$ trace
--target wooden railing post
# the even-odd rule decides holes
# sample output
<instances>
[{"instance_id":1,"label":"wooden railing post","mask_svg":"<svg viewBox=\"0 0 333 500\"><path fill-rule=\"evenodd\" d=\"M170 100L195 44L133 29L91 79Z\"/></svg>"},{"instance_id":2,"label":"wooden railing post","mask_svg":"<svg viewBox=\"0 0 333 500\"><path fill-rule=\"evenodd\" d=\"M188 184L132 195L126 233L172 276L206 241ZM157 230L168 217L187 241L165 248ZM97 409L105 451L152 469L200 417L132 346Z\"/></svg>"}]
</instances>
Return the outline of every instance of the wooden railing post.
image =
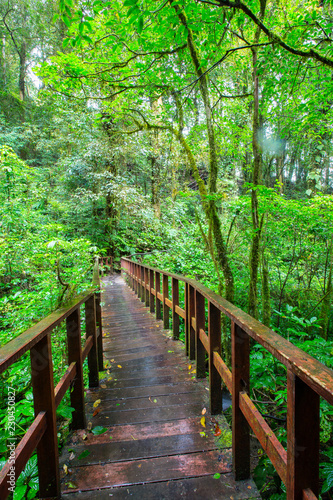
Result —
<instances>
[{"instance_id":1,"label":"wooden railing post","mask_svg":"<svg viewBox=\"0 0 333 500\"><path fill-rule=\"evenodd\" d=\"M158 299L158 295L161 291L161 283L160 274L159 272L155 272L155 279L156 305L156 319L159 320L160 320L162 316L161 313L161 302L159 298Z\"/></svg>"},{"instance_id":2,"label":"wooden railing post","mask_svg":"<svg viewBox=\"0 0 333 500\"><path fill-rule=\"evenodd\" d=\"M233 461L234 470L236 481L250 478L250 437L249 426L239 406L239 396L241 392L249 393L249 362L250 344L249 337L239 326L232 322L231 325L232 347L232 408L233 414L232 427Z\"/></svg>"},{"instance_id":3,"label":"wooden railing post","mask_svg":"<svg viewBox=\"0 0 333 500\"><path fill-rule=\"evenodd\" d=\"M135 293L138 294L138 290L137 275L137 267L136 263L133 262L133 273L134 277L133 288Z\"/></svg>"},{"instance_id":4,"label":"wooden railing post","mask_svg":"<svg viewBox=\"0 0 333 500\"><path fill-rule=\"evenodd\" d=\"M155 312L154 301L154 296L152 292L152 290L154 287L154 272L155 271L151 270L148 272L150 273L149 284L149 290L150 308L150 312L153 313Z\"/></svg>"},{"instance_id":5,"label":"wooden railing post","mask_svg":"<svg viewBox=\"0 0 333 500\"><path fill-rule=\"evenodd\" d=\"M192 323L192 318L195 317L195 289L190 284L189 286L189 347L188 352L189 358L190 360L194 360L196 355L195 354L195 330Z\"/></svg>"},{"instance_id":6,"label":"wooden railing post","mask_svg":"<svg viewBox=\"0 0 333 500\"><path fill-rule=\"evenodd\" d=\"M54 392L53 371L51 343L51 338L49 333L30 349L32 386L34 399L34 405L35 417L41 412L45 410L46 414L47 427L37 447L38 466L39 476L39 494L41 498L47 498L51 497L60 498L60 484L59 465L58 446Z\"/></svg>"},{"instance_id":7,"label":"wooden railing post","mask_svg":"<svg viewBox=\"0 0 333 500\"><path fill-rule=\"evenodd\" d=\"M102 327L102 322L101 299L101 293L97 291L95 295L96 315L97 338L97 347L98 367L100 372L104 369L103 362L103 350Z\"/></svg>"},{"instance_id":8,"label":"wooden railing post","mask_svg":"<svg viewBox=\"0 0 333 500\"><path fill-rule=\"evenodd\" d=\"M131 280L131 286L132 290L135 290L135 286L134 269L134 263L132 262L130 262L130 266Z\"/></svg>"},{"instance_id":9,"label":"wooden railing post","mask_svg":"<svg viewBox=\"0 0 333 500\"><path fill-rule=\"evenodd\" d=\"M179 316L176 312L175 309L176 305L179 306L179 284L178 279L174 278L172 278L172 321L173 335L173 339L175 340L179 339Z\"/></svg>"},{"instance_id":10,"label":"wooden railing post","mask_svg":"<svg viewBox=\"0 0 333 500\"><path fill-rule=\"evenodd\" d=\"M140 265L140 269L141 283L141 293L140 297L142 302L145 302L145 292L144 275L144 267Z\"/></svg>"},{"instance_id":11,"label":"wooden railing post","mask_svg":"<svg viewBox=\"0 0 333 500\"><path fill-rule=\"evenodd\" d=\"M148 289L149 281L149 270L145 267L144 266L144 271L145 289L145 295L144 293L145 299L145 304L148 308L150 303L149 296L149 287Z\"/></svg>"},{"instance_id":12,"label":"wooden railing post","mask_svg":"<svg viewBox=\"0 0 333 500\"><path fill-rule=\"evenodd\" d=\"M196 378L205 378L205 349L200 339L199 334L201 329L205 330L205 298L200 292L196 291L195 298L195 306L196 328L195 344L196 366Z\"/></svg>"},{"instance_id":13,"label":"wooden railing post","mask_svg":"<svg viewBox=\"0 0 333 500\"><path fill-rule=\"evenodd\" d=\"M309 488L318 498L319 494L319 445L320 439L319 396L305 383L288 369L287 380L287 402L288 406L287 417L287 500L302 500L303 496L303 489Z\"/></svg>"},{"instance_id":14,"label":"wooden railing post","mask_svg":"<svg viewBox=\"0 0 333 500\"><path fill-rule=\"evenodd\" d=\"M163 319L164 327L165 329L169 329L169 308L165 301L166 297L167 299L169 295L168 278L168 275L163 275L163 279L162 277L163 283Z\"/></svg>"},{"instance_id":15,"label":"wooden railing post","mask_svg":"<svg viewBox=\"0 0 333 500\"><path fill-rule=\"evenodd\" d=\"M98 363L97 350L98 352L97 343L96 316L96 311L95 298L93 294L85 303L86 332L86 338L92 336L93 340L93 344L88 356L89 383L89 387L99 387L99 376Z\"/></svg>"},{"instance_id":16,"label":"wooden railing post","mask_svg":"<svg viewBox=\"0 0 333 500\"><path fill-rule=\"evenodd\" d=\"M213 355L214 351L221 353L221 311L210 302L208 302L208 326L209 348L209 378L210 400L210 409L212 414L217 414L222 412L222 392L221 377L214 365L214 357Z\"/></svg>"},{"instance_id":17,"label":"wooden railing post","mask_svg":"<svg viewBox=\"0 0 333 500\"><path fill-rule=\"evenodd\" d=\"M69 315L66 321L68 345L68 362L69 366L72 362L76 362L76 374L70 394L71 401L71 405L74 409L72 416L72 420L71 427L73 430L85 428L86 424L85 414L84 393L83 368L82 363L81 335L80 320L80 310L79 307Z\"/></svg>"},{"instance_id":18,"label":"wooden railing post","mask_svg":"<svg viewBox=\"0 0 333 500\"><path fill-rule=\"evenodd\" d=\"M186 356L189 356L189 345L190 317L189 296L189 284L185 282L184 304L185 312L184 330L185 328L185 352Z\"/></svg>"}]
</instances>

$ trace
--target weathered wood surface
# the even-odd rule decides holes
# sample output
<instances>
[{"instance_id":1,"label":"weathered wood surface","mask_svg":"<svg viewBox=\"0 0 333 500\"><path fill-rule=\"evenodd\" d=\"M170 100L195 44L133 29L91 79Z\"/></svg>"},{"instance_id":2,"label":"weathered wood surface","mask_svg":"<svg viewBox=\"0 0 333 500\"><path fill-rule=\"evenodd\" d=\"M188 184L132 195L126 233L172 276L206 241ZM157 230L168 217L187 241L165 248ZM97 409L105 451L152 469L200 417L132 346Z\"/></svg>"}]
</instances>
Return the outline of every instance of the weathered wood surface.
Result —
<instances>
[{"instance_id":1,"label":"weathered wood surface","mask_svg":"<svg viewBox=\"0 0 333 500\"><path fill-rule=\"evenodd\" d=\"M163 329L163 321L156 321L145 306L125 284L119 276L104 279L105 289L103 295L103 330L105 378L100 387L86 392L86 405L88 429L103 426L108 430L99 436L89 431L78 430L72 434L62 454L61 461L62 486L63 498L98 499L110 498L159 499L240 499L260 498L253 482L249 480L237 482L233 480L230 441L216 440L212 432L217 418L223 435L231 435L223 417L211 416L208 411L209 395L205 382L194 379L194 364L186 359L182 345ZM206 428L201 425L202 412L205 407ZM219 472L220 478L213 478ZM205 432L205 438L199 433Z\"/></svg>"}]
</instances>

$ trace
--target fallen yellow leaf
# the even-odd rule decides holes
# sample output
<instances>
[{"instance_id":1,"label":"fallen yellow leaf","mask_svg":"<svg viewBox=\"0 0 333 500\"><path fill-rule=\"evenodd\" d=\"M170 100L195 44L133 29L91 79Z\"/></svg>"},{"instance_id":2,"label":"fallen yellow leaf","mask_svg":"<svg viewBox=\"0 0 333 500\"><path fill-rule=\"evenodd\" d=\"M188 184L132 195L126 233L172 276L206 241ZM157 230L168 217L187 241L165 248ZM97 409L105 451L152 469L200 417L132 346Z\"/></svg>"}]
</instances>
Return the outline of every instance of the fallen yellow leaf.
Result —
<instances>
[{"instance_id":1,"label":"fallen yellow leaf","mask_svg":"<svg viewBox=\"0 0 333 500\"><path fill-rule=\"evenodd\" d=\"M188 366L188 370L191 370L192 366L191 364L189 365Z\"/></svg>"},{"instance_id":2,"label":"fallen yellow leaf","mask_svg":"<svg viewBox=\"0 0 333 500\"><path fill-rule=\"evenodd\" d=\"M64 464L63 467L63 469L66 475L68 474L68 468L66 464Z\"/></svg>"},{"instance_id":3,"label":"fallen yellow leaf","mask_svg":"<svg viewBox=\"0 0 333 500\"><path fill-rule=\"evenodd\" d=\"M203 427L206 427L205 419L204 415L203 418L202 416L200 422Z\"/></svg>"},{"instance_id":4,"label":"fallen yellow leaf","mask_svg":"<svg viewBox=\"0 0 333 500\"><path fill-rule=\"evenodd\" d=\"M93 407L96 408L97 408L101 402L101 401L102 400L98 399L94 402Z\"/></svg>"},{"instance_id":5,"label":"fallen yellow leaf","mask_svg":"<svg viewBox=\"0 0 333 500\"><path fill-rule=\"evenodd\" d=\"M121 365L117 365L118 368L122 368L122 366Z\"/></svg>"},{"instance_id":6,"label":"fallen yellow leaf","mask_svg":"<svg viewBox=\"0 0 333 500\"><path fill-rule=\"evenodd\" d=\"M101 384L100 387L104 389L107 387L106 384Z\"/></svg>"},{"instance_id":7,"label":"fallen yellow leaf","mask_svg":"<svg viewBox=\"0 0 333 500\"><path fill-rule=\"evenodd\" d=\"M203 414L201 415L205 415L207 411L206 408L203 408L201 413Z\"/></svg>"}]
</instances>

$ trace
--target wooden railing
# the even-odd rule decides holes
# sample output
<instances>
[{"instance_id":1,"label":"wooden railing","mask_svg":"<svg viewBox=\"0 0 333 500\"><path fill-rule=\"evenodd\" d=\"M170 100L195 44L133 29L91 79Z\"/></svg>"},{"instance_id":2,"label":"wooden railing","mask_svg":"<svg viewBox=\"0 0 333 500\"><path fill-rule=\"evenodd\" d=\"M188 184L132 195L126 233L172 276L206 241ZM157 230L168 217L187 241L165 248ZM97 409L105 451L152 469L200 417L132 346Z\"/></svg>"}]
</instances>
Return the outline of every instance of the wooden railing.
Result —
<instances>
[{"instance_id":1,"label":"wooden railing","mask_svg":"<svg viewBox=\"0 0 333 500\"><path fill-rule=\"evenodd\" d=\"M0 499L5 500L9 494L11 471L15 470L15 480L19 477L32 453L37 448L39 483L39 494L41 498L60 498L60 486L56 416L56 409L70 386L71 390L70 395L71 405L74 409L72 416L71 429L85 428L85 414L83 372L83 362L88 355L89 387L97 387L99 383L99 370L103 370L102 331L100 297L99 293L91 292L80 296L65 308L57 310L8 343L0 349L0 374L7 369L27 352L30 351L31 369L31 382L33 391L35 418L24 436L16 447L14 465L10 459L0 471ZM51 342L51 333L53 329L66 320L68 355L68 367L58 384L54 388ZM80 307L85 304L86 340L82 349L81 345ZM15 443L15 435L10 441Z\"/></svg>"},{"instance_id":2,"label":"wooden railing","mask_svg":"<svg viewBox=\"0 0 333 500\"><path fill-rule=\"evenodd\" d=\"M333 371L218 295L196 281L123 258L121 261L122 273L127 276L129 284L159 320L163 309L164 328L169 328L169 317L171 311L173 335L174 339L179 339L179 318L183 318L185 325L185 337L186 353L191 360L196 359L196 377L201 378L205 377L205 358L207 352L209 361L210 410L213 415L222 412L222 380L232 395L232 414L233 464L236 480L247 479L250 475L250 427L252 429L286 487L288 500L315 500L319 494L319 396L333 405ZM287 449L286 451L249 397L250 377L250 338L260 344L287 368ZM232 370L231 372L221 357L221 312L231 319ZM185 295L184 308L179 305L179 282L184 284ZM169 299L169 280L171 280L172 292ZM208 307L208 318L206 318L206 300ZM208 331L204 330L207 319Z\"/></svg>"},{"instance_id":3,"label":"wooden railing","mask_svg":"<svg viewBox=\"0 0 333 500\"><path fill-rule=\"evenodd\" d=\"M114 270L114 265L113 267L114 261L112 256L105 256L103 257L99 257L99 264L101 267L101 271L102 277L104 274L104 268L105 266L108 268L109 272L109 274L112 274Z\"/></svg>"}]
</instances>

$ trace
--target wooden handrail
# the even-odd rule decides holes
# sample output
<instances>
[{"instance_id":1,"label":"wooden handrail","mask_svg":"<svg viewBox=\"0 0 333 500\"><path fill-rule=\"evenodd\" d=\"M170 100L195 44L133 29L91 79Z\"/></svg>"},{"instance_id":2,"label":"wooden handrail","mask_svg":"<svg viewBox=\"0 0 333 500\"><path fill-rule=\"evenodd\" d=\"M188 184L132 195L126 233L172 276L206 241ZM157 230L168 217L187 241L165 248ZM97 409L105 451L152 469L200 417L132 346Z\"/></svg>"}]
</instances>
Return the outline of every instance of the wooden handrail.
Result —
<instances>
[{"instance_id":1,"label":"wooden handrail","mask_svg":"<svg viewBox=\"0 0 333 500\"><path fill-rule=\"evenodd\" d=\"M16 481L33 452L37 447L39 483L39 493L41 498L61 498L60 485L56 415L56 409L70 386L73 387L70 394L71 405L74 409L71 426L72 429L85 428L85 411L83 385L83 360L88 356L89 382L89 387L99 387L99 370L103 368L101 309L100 304L100 293L92 291L81 295L64 308L58 309L11 341L0 349L0 374L30 350L31 370L31 380L33 391L35 415L35 419L15 449L15 475ZM51 340L51 332L66 319L68 351L68 367L58 384L54 388ZM11 466L9 460L0 472L0 499L6 499L10 493L8 477ZM85 304L86 334L86 340L83 350L81 346L80 307Z\"/></svg>"},{"instance_id":2,"label":"wooden handrail","mask_svg":"<svg viewBox=\"0 0 333 500\"><path fill-rule=\"evenodd\" d=\"M163 320L165 329L169 327L169 314L171 310L173 320L172 324L174 340L179 338L179 320L184 318L186 355L196 360L196 374L198 378L205 376L204 362L206 351L209 359L210 408L212 414L222 411L221 384L222 379L232 394L233 422L233 465L236 479L248 479L250 472L250 426L274 465L282 481L287 485L287 500L316 499L319 494L319 395L333 405L333 371L211 290L192 279L145 265L126 258L121 258L121 267L123 275L127 276L129 284L142 300L149 306L151 313L155 311L157 319L161 319L161 309L163 309ZM249 397L250 345L250 338L259 343L287 368L287 402L288 408L287 431L287 450L284 449ZM221 312L231 319L232 371L227 367L221 356ZM185 309L179 307L179 282L184 283L185 295ZM172 282L172 297L169 297L169 277ZM208 304L208 318L205 317L205 299ZM206 318L208 322L208 332L205 331Z\"/></svg>"}]
</instances>

